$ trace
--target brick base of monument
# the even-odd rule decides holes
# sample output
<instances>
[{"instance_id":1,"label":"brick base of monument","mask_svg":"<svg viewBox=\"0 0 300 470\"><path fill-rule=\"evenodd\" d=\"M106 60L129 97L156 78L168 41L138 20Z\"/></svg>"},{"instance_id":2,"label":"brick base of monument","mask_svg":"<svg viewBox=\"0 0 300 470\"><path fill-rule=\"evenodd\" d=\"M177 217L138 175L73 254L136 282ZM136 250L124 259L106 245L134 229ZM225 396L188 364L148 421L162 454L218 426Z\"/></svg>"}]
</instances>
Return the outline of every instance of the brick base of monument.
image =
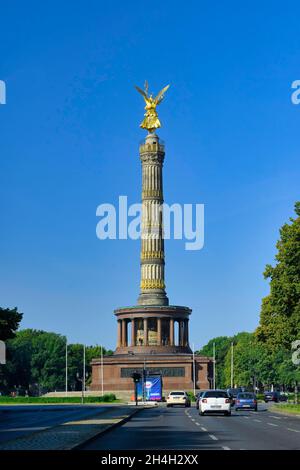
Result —
<instances>
[{"instance_id":1,"label":"brick base of monument","mask_svg":"<svg viewBox=\"0 0 300 470\"><path fill-rule=\"evenodd\" d=\"M193 390L193 354L187 354L113 354L115 355L103 357L103 372L100 358L93 359L92 364L92 383L90 389L94 391L102 391L102 376L103 378L103 389L110 392L115 391L133 391L133 381L131 377L133 372L141 372L144 365L149 375L160 373L162 374L164 392L172 390ZM212 359L208 357L195 356L195 374L196 390L203 389L209 389L212 377Z\"/></svg>"}]
</instances>

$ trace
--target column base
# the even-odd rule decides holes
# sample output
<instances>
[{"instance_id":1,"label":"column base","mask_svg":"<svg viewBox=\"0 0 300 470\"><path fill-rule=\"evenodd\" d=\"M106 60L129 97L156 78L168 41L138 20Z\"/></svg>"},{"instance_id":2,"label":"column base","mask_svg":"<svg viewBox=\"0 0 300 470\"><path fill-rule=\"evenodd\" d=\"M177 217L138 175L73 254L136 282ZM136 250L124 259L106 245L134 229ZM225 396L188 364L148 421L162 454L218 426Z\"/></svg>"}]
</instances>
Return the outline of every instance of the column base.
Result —
<instances>
[{"instance_id":1,"label":"column base","mask_svg":"<svg viewBox=\"0 0 300 470\"><path fill-rule=\"evenodd\" d=\"M165 292L158 291L156 292L142 292L139 296L137 302L138 305L142 305L147 306L147 305L152 306L168 306L169 304L169 300Z\"/></svg>"}]
</instances>

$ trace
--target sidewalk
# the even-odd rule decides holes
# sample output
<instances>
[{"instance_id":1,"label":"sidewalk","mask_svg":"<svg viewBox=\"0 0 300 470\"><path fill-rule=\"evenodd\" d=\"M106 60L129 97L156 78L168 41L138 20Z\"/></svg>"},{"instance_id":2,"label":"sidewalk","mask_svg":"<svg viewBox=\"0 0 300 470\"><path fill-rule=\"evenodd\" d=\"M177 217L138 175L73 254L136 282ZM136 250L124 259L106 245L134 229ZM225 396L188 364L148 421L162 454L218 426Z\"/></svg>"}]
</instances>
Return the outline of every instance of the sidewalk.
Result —
<instances>
[{"instance_id":1,"label":"sidewalk","mask_svg":"<svg viewBox=\"0 0 300 470\"><path fill-rule=\"evenodd\" d=\"M4 442L0 444L0 451L5 450L70 450L75 448L94 437L109 430L112 427L119 425L128 420L135 414L143 408L136 409L131 406L124 406L98 413L91 417L82 420L66 422L60 425L50 428L46 430L12 440Z\"/></svg>"}]
</instances>

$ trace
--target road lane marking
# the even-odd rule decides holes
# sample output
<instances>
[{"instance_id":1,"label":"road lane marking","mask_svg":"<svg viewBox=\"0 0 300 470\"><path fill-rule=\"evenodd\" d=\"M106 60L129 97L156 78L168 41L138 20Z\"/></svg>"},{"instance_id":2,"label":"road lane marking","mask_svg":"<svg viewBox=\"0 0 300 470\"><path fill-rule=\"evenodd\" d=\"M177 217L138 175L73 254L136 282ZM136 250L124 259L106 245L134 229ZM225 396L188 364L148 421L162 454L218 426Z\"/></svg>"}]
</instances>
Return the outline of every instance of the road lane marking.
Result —
<instances>
[{"instance_id":1,"label":"road lane marking","mask_svg":"<svg viewBox=\"0 0 300 470\"><path fill-rule=\"evenodd\" d=\"M246 419L251 419L249 417L245 416L243 417Z\"/></svg>"},{"instance_id":2,"label":"road lane marking","mask_svg":"<svg viewBox=\"0 0 300 470\"><path fill-rule=\"evenodd\" d=\"M270 415L270 417L276 419L281 420L281 417Z\"/></svg>"},{"instance_id":3,"label":"road lane marking","mask_svg":"<svg viewBox=\"0 0 300 470\"><path fill-rule=\"evenodd\" d=\"M47 429L50 427L24 427L22 428L15 428L1 429L0 432L13 432L30 431L38 431Z\"/></svg>"},{"instance_id":4,"label":"road lane marking","mask_svg":"<svg viewBox=\"0 0 300 470\"><path fill-rule=\"evenodd\" d=\"M258 419L254 419L253 421L261 423L262 421Z\"/></svg>"},{"instance_id":5,"label":"road lane marking","mask_svg":"<svg viewBox=\"0 0 300 470\"><path fill-rule=\"evenodd\" d=\"M209 434L209 436L211 439L216 441L217 440L219 439L215 436L211 434Z\"/></svg>"},{"instance_id":6,"label":"road lane marking","mask_svg":"<svg viewBox=\"0 0 300 470\"><path fill-rule=\"evenodd\" d=\"M273 423L266 423L269 425L274 427L278 427L278 425Z\"/></svg>"},{"instance_id":7,"label":"road lane marking","mask_svg":"<svg viewBox=\"0 0 300 470\"><path fill-rule=\"evenodd\" d=\"M201 429L205 432L207 432L207 429L205 427L201 427Z\"/></svg>"},{"instance_id":8,"label":"road lane marking","mask_svg":"<svg viewBox=\"0 0 300 470\"><path fill-rule=\"evenodd\" d=\"M222 446L222 449L225 450L232 450L230 448L226 446Z\"/></svg>"},{"instance_id":9,"label":"road lane marking","mask_svg":"<svg viewBox=\"0 0 300 470\"><path fill-rule=\"evenodd\" d=\"M194 422L195 422L195 419L193 418L190 419Z\"/></svg>"},{"instance_id":10,"label":"road lane marking","mask_svg":"<svg viewBox=\"0 0 300 470\"><path fill-rule=\"evenodd\" d=\"M199 426L201 425L197 422L194 423Z\"/></svg>"},{"instance_id":11,"label":"road lane marking","mask_svg":"<svg viewBox=\"0 0 300 470\"><path fill-rule=\"evenodd\" d=\"M298 433L300 432L299 430L294 429L290 428L286 428L287 430L292 431Z\"/></svg>"}]
</instances>

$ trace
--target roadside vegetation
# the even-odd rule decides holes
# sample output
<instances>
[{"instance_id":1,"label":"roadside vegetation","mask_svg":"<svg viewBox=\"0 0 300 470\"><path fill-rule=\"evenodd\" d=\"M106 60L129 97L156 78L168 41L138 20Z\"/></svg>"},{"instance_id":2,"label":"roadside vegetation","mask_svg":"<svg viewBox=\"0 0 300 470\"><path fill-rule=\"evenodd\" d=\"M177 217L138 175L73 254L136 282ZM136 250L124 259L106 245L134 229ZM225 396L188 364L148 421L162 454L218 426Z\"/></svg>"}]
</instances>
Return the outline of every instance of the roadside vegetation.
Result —
<instances>
[{"instance_id":1,"label":"roadside vegetation","mask_svg":"<svg viewBox=\"0 0 300 470\"><path fill-rule=\"evenodd\" d=\"M275 406L271 408L271 411L281 412L283 413L285 412L289 414L295 414L300 415L300 404L292 404L288 403L290 404L278 404Z\"/></svg>"},{"instance_id":2,"label":"roadside vegetation","mask_svg":"<svg viewBox=\"0 0 300 470\"><path fill-rule=\"evenodd\" d=\"M70 404L75 403L73 404L81 403L81 397L38 397L20 396L14 397L0 396L0 405L7 404L62 404L66 403ZM102 396L84 396L84 403L115 403L119 401L114 394L106 394Z\"/></svg>"}]
</instances>

